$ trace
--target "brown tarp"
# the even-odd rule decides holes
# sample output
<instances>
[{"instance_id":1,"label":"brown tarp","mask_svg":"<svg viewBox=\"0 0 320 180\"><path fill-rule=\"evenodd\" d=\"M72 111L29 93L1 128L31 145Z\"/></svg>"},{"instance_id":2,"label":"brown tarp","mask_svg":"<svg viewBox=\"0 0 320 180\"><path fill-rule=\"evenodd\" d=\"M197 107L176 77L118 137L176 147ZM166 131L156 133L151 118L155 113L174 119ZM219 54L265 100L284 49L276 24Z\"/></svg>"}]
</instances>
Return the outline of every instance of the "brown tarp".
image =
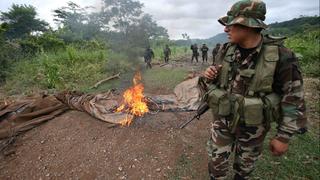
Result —
<instances>
[{"instance_id":1,"label":"brown tarp","mask_svg":"<svg viewBox=\"0 0 320 180\"><path fill-rule=\"evenodd\" d=\"M0 151L4 150L7 146L13 142L16 136L40 125L62 114L67 110L72 109L85 112L96 118L106 122L114 123L118 123L122 120L131 115L127 115L123 113L113 113L113 110L117 103L112 93L103 93L95 95L72 92L62 92L56 96L47 96L25 99L27 100L10 102L0 101Z\"/></svg>"},{"instance_id":2,"label":"brown tarp","mask_svg":"<svg viewBox=\"0 0 320 180\"><path fill-rule=\"evenodd\" d=\"M66 91L68 92L62 92L54 96L44 96L18 102L7 103L4 101L0 101L0 140L12 137L29 130L39 125L60 115L69 109L72 109L85 112L100 120L111 123L118 124L125 118L132 118L132 116L124 113L114 113L114 111L119 105L121 101L121 95L116 95L111 91L104 93L94 94L88 94ZM151 95L147 96L148 105L152 113L158 111L185 111L196 110L198 107L200 102L201 92L199 86L199 78L195 76L195 78L187 80L177 85L173 92L176 94L166 95Z\"/></svg>"},{"instance_id":3,"label":"brown tarp","mask_svg":"<svg viewBox=\"0 0 320 180\"><path fill-rule=\"evenodd\" d=\"M15 136L25 131L27 131L45 122L54 118L69 109L67 106L62 103L52 96L42 96L44 97L39 97L32 100L25 100L21 102L15 102L7 104L6 102L0 100L0 139L3 139Z\"/></svg>"},{"instance_id":4,"label":"brown tarp","mask_svg":"<svg viewBox=\"0 0 320 180\"><path fill-rule=\"evenodd\" d=\"M174 94L162 95L146 95L148 99L152 102L156 103L161 111L192 111L197 110L201 102L202 91L199 85L199 77L197 77L190 79L186 80L179 84L174 88Z\"/></svg>"},{"instance_id":5,"label":"brown tarp","mask_svg":"<svg viewBox=\"0 0 320 180\"><path fill-rule=\"evenodd\" d=\"M114 109L118 106L117 97L110 92L93 95L94 94L85 94L77 92L63 92L53 96L47 96L35 98L18 102L5 103L4 101L0 101L0 140L12 137L29 130L64 113L66 110L71 109L85 112L98 119L107 122L117 124L128 116L133 117L124 113L113 113Z\"/></svg>"},{"instance_id":6,"label":"brown tarp","mask_svg":"<svg viewBox=\"0 0 320 180\"><path fill-rule=\"evenodd\" d=\"M109 123L119 124L120 122L128 116L132 117L133 116L123 113L114 113L114 111L119 105L120 104L119 95L114 95L113 91L109 91L105 93L100 93L95 95L91 94L86 94L75 92L69 92L61 93L56 96L57 98L58 99L66 104L72 109L85 112L98 119Z\"/></svg>"}]
</instances>

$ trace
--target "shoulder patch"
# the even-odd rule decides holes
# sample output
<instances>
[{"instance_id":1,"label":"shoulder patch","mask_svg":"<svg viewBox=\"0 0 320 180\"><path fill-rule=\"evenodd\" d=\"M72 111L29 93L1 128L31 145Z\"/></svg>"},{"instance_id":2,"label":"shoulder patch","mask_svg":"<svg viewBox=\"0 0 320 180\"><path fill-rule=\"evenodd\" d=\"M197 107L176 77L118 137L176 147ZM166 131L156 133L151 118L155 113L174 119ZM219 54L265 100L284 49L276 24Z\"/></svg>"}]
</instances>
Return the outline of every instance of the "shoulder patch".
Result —
<instances>
[{"instance_id":1,"label":"shoulder patch","mask_svg":"<svg viewBox=\"0 0 320 180\"><path fill-rule=\"evenodd\" d=\"M298 59L293 51L288 48L287 48L283 46L279 47L279 56L281 63L298 63Z\"/></svg>"}]
</instances>

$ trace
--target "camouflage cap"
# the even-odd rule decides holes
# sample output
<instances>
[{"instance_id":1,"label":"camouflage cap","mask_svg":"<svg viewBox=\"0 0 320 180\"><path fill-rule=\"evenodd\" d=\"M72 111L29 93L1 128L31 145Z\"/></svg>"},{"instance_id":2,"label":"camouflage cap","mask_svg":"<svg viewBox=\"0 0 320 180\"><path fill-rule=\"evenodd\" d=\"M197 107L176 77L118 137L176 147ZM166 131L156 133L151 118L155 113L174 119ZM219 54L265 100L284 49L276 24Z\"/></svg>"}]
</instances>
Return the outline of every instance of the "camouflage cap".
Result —
<instances>
[{"instance_id":1,"label":"camouflage cap","mask_svg":"<svg viewBox=\"0 0 320 180\"><path fill-rule=\"evenodd\" d=\"M218 20L222 25L226 26L235 24L239 24L245 26L253 28L261 28L266 29L268 26L264 23L266 11L266 7L265 3L260 0L242 0L235 3L228 12L226 16L222 17Z\"/></svg>"}]
</instances>

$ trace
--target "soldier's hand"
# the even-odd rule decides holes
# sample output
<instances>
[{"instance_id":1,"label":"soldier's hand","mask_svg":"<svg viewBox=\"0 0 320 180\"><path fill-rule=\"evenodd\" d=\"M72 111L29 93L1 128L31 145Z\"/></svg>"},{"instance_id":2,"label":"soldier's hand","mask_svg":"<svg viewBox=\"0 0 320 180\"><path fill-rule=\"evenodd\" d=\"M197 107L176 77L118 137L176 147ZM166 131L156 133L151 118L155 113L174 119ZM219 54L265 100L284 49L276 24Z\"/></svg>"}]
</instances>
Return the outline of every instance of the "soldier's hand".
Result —
<instances>
[{"instance_id":1,"label":"soldier's hand","mask_svg":"<svg viewBox=\"0 0 320 180\"><path fill-rule=\"evenodd\" d=\"M270 150L274 156L280 156L287 152L289 144L288 143L284 143L280 141L275 138L273 138L270 142L269 147L270 145Z\"/></svg>"},{"instance_id":2,"label":"soldier's hand","mask_svg":"<svg viewBox=\"0 0 320 180\"><path fill-rule=\"evenodd\" d=\"M223 65L217 65L215 66L210 66L203 72L203 76L208 79L211 80L213 80L217 77L220 70L222 66Z\"/></svg>"}]
</instances>

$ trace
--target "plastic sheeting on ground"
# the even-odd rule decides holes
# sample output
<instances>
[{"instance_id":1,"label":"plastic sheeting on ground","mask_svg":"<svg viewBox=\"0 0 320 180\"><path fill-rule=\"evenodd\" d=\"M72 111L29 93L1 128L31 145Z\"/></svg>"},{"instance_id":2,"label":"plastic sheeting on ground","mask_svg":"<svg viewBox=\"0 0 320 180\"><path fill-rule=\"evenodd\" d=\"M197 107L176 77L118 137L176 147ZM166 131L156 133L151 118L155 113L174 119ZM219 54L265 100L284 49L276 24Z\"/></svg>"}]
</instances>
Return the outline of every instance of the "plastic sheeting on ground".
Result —
<instances>
[{"instance_id":1,"label":"plastic sheeting on ground","mask_svg":"<svg viewBox=\"0 0 320 180\"><path fill-rule=\"evenodd\" d=\"M66 105L62 103L52 96L44 96L40 97L30 100L25 100L21 102L17 102L11 103L0 102L0 140L14 136L15 136L25 131L27 131L45 122L54 118L69 109Z\"/></svg>"},{"instance_id":2,"label":"plastic sheeting on ground","mask_svg":"<svg viewBox=\"0 0 320 180\"><path fill-rule=\"evenodd\" d=\"M149 98L160 106L162 111L191 111L196 110L199 106L201 101L201 97L202 93L199 86L199 77L196 77L191 79L184 81L176 86L174 89L174 94L164 95L147 95L148 99Z\"/></svg>"},{"instance_id":3,"label":"plastic sheeting on ground","mask_svg":"<svg viewBox=\"0 0 320 180\"><path fill-rule=\"evenodd\" d=\"M116 124L126 118L131 118L133 116L123 113L114 113L115 108L119 107L119 101L121 97L110 91L106 93L100 93L95 95L91 94L86 94L75 92L62 92L55 96L45 96L21 102L7 103L0 101L0 140L18 135L18 134L29 130L39 125L60 115L69 109L72 109L85 112L98 119L107 122ZM152 111L189 111L196 110L200 103L201 92L199 85L199 77L195 77L195 78L187 80L177 85L174 90L174 94L166 95L151 95L147 96L148 106L149 104Z\"/></svg>"}]
</instances>

